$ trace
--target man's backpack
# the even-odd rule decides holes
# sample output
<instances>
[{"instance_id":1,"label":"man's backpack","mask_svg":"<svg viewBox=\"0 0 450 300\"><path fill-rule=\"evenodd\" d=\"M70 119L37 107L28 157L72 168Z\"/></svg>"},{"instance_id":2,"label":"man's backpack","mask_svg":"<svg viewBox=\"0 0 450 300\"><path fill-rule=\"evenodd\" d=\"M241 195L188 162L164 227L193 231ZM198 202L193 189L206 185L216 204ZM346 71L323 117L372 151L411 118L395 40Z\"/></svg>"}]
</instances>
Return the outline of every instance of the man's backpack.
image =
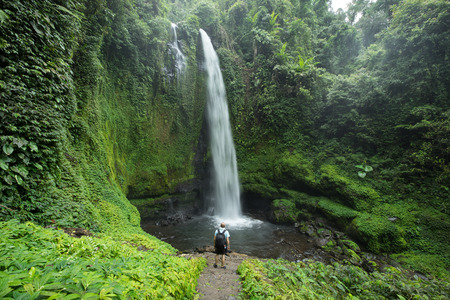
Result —
<instances>
[{"instance_id":1,"label":"man's backpack","mask_svg":"<svg viewBox=\"0 0 450 300\"><path fill-rule=\"evenodd\" d=\"M225 234L226 230L225 229L222 233L218 228L215 242L215 248L218 249L224 249L227 243L226 244L226 239Z\"/></svg>"}]
</instances>

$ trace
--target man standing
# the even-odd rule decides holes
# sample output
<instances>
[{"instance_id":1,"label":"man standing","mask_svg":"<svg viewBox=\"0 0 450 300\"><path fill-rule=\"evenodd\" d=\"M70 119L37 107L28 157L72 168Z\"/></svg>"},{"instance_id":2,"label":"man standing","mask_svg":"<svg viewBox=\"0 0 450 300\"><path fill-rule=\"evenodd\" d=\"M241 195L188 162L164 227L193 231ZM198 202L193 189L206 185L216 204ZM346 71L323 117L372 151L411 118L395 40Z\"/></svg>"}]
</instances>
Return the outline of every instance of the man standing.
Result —
<instances>
[{"instance_id":1,"label":"man standing","mask_svg":"<svg viewBox=\"0 0 450 300\"><path fill-rule=\"evenodd\" d=\"M225 224L223 221L220 225L220 228L215 231L214 238L215 252L216 254L214 268L217 268L218 263L219 255L221 255L221 268L226 269L225 262L225 255L230 246L229 239L230 236L229 232L225 229Z\"/></svg>"}]
</instances>

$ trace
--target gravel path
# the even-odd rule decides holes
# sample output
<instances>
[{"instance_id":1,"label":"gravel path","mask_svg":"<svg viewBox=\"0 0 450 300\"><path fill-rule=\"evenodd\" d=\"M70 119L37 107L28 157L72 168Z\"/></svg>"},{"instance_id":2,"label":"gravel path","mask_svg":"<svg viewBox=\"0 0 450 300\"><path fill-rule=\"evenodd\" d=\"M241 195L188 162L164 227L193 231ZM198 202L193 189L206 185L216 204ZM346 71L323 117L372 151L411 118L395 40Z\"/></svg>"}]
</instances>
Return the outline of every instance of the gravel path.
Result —
<instances>
[{"instance_id":1,"label":"gravel path","mask_svg":"<svg viewBox=\"0 0 450 300\"><path fill-rule=\"evenodd\" d=\"M207 265L201 274L198 280L197 291L198 295L194 299L215 300L222 300L224 299L229 300L238 299L238 296L241 290L241 284L236 270L243 260L251 258L251 257L245 255L232 252L232 253L227 254L225 261L226 269L220 268L220 261L218 268L214 268L215 258L215 254L210 252L204 252L206 253L190 254L186 255L186 257L204 257L207 261Z\"/></svg>"}]
</instances>

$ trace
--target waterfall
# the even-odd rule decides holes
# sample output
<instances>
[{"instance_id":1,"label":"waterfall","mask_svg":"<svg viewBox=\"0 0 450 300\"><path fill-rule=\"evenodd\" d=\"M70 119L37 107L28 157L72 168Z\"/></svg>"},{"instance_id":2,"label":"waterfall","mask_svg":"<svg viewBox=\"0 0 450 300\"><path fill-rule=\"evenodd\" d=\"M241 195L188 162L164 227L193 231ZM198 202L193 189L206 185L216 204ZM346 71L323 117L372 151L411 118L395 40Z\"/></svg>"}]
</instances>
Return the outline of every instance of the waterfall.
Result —
<instances>
[{"instance_id":1,"label":"waterfall","mask_svg":"<svg viewBox=\"0 0 450 300\"><path fill-rule=\"evenodd\" d=\"M235 150L232 136L226 97L225 87L220 69L219 60L209 37L202 28L200 31L205 59L205 67L207 75L207 117L210 135L210 142L213 165L212 176L212 192L211 207L214 211L214 215L221 218L229 220L235 220L241 218L240 191Z\"/></svg>"},{"instance_id":2,"label":"waterfall","mask_svg":"<svg viewBox=\"0 0 450 300\"><path fill-rule=\"evenodd\" d=\"M175 68L177 79L179 79L181 74L183 74L184 70L186 67L186 58L185 56L181 51L177 36L177 31L176 33L177 25L173 23L171 24L172 34L172 38L173 38L171 43L169 43L171 53L174 55L175 61Z\"/></svg>"}]
</instances>

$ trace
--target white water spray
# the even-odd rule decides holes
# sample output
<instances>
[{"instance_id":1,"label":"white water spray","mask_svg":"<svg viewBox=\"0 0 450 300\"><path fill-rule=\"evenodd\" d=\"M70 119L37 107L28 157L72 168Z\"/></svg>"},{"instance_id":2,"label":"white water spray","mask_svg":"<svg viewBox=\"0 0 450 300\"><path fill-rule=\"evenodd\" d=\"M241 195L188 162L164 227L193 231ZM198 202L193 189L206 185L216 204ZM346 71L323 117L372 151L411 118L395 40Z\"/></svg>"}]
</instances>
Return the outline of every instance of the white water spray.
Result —
<instances>
[{"instance_id":1,"label":"white water spray","mask_svg":"<svg viewBox=\"0 0 450 300\"><path fill-rule=\"evenodd\" d=\"M240 191L235 150L230 126L225 87L220 69L219 60L209 37L202 28L200 31L205 59L205 67L207 74L207 116L210 132L210 140L213 165L212 178L212 198L211 205L214 211L215 216L227 222L234 222L242 218L240 199Z\"/></svg>"},{"instance_id":2,"label":"white water spray","mask_svg":"<svg viewBox=\"0 0 450 300\"><path fill-rule=\"evenodd\" d=\"M175 58L175 66L177 79L179 79L181 74L183 74L186 67L186 58L184 54L182 53L181 48L178 41L176 29L177 29L177 25L173 23L171 25L172 32L172 36L173 38L171 43L169 43L170 48Z\"/></svg>"}]
</instances>

